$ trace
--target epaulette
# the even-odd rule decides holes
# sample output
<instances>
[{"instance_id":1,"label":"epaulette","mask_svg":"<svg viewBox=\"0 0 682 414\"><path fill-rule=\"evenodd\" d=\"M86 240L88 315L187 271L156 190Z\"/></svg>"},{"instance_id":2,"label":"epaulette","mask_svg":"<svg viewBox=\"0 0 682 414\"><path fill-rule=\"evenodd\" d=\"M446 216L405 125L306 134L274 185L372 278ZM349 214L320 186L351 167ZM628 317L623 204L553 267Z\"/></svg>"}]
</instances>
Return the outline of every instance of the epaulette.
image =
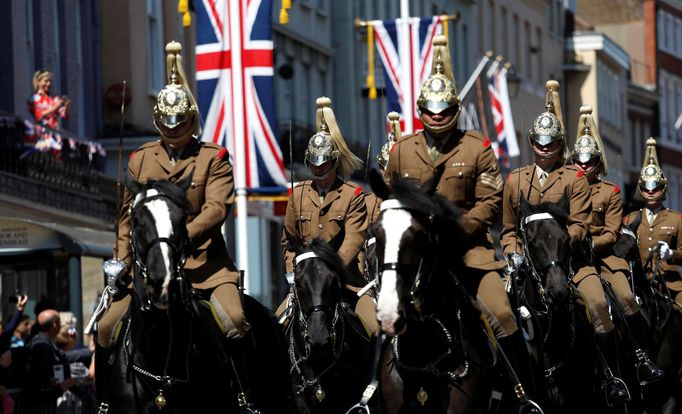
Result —
<instances>
[{"instance_id":1,"label":"epaulette","mask_svg":"<svg viewBox=\"0 0 682 414\"><path fill-rule=\"evenodd\" d=\"M480 142L484 148L490 147L491 143L490 139L482 134L481 132L472 130L466 130L462 136L463 140L465 138L470 138Z\"/></svg>"},{"instance_id":2,"label":"epaulette","mask_svg":"<svg viewBox=\"0 0 682 414\"><path fill-rule=\"evenodd\" d=\"M354 196L357 196L363 194L364 191L362 187L358 184L352 181L348 180L349 181L344 181L344 185L348 185L349 187L353 188L354 194Z\"/></svg>"}]
</instances>

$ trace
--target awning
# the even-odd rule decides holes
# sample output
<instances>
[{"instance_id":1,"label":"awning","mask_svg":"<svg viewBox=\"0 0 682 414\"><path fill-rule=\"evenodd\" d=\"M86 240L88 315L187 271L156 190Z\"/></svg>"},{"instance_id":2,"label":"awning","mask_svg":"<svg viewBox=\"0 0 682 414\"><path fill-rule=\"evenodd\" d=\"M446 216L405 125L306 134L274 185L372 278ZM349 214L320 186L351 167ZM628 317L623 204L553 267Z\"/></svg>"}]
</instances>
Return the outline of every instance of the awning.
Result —
<instances>
[{"instance_id":1,"label":"awning","mask_svg":"<svg viewBox=\"0 0 682 414\"><path fill-rule=\"evenodd\" d=\"M30 220L5 217L0 217L0 255L18 254L36 251L58 250L77 255L104 257L111 257L115 236L113 232L65 225L55 223L41 222Z\"/></svg>"}]
</instances>

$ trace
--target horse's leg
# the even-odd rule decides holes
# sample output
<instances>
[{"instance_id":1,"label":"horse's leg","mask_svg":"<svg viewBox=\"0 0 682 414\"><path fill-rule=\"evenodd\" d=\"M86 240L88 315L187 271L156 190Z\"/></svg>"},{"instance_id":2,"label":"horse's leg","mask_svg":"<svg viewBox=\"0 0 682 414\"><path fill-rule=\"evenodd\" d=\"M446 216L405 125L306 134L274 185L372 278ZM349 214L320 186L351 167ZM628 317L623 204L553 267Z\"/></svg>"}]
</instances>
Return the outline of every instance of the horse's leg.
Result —
<instances>
[{"instance_id":1,"label":"horse's leg","mask_svg":"<svg viewBox=\"0 0 682 414\"><path fill-rule=\"evenodd\" d=\"M387 414L397 414L403 405L403 382L393 365L393 361L395 357L393 352L392 347L387 347L380 361L380 387L383 401L383 405Z\"/></svg>"}]
</instances>

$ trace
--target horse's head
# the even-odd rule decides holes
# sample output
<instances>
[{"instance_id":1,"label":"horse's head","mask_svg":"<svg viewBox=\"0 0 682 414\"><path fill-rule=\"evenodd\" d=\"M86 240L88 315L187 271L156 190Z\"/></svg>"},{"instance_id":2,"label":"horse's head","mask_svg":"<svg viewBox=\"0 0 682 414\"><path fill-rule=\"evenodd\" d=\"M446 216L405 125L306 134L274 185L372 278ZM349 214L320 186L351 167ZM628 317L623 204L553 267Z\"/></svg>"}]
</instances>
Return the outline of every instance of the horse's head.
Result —
<instances>
[{"instance_id":1,"label":"horse's head","mask_svg":"<svg viewBox=\"0 0 682 414\"><path fill-rule=\"evenodd\" d=\"M546 202L532 207L523 195L520 202L521 211L520 228L530 266L530 270L540 277L547 293L547 300L552 303L566 303L570 293L568 280L570 257L570 237L567 230L568 205L565 193L558 202Z\"/></svg>"},{"instance_id":2,"label":"horse's head","mask_svg":"<svg viewBox=\"0 0 682 414\"><path fill-rule=\"evenodd\" d=\"M184 193L192 181L192 173L176 185L164 180L150 180L143 184L139 183L130 176L126 176L126 187L135 196L130 208L131 246L137 274L142 277L145 292L152 304L159 309L167 309L174 294L180 294L185 287L182 272L188 240L186 221L189 205Z\"/></svg>"},{"instance_id":3,"label":"horse's head","mask_svg":"<svg viewBox=\"0 0 682 414\"><path fill-rule=\"evenodd\" d=\"M640 262L640 259L638 247L637 230L642 221L642 217L639 213L634 220L627 224L623 225L622 232L614 246L614 255L630 261Z\"/></svg>"},{"instance_id":4,"label":"horse's head","mask_svg":"<svg viewBox=\"0 0 682 414\"><path fill-rule=\"evenodd\" d=\"M460 261L463 251L462 240L456 241L463 233L457 222L462 213L440 195L428 196L410 181L393 181L390 190L376 170L372 172L370 179L373 191L384 201L381 206L381 213L374 229L376 240L376 254L380 269L380 286L378 300L377 315L383 331L390 335L398 335L404 332L409 320L420 319L434 311L444 297L443 292L438 290L450 277L447 271L456 266L455 262Z\"/></svg>"},{"instance_id":5,"label":"horse's head","mask_svg":"<svg viewBox=\"0 0 682 414\"><path fill-rule=\"evenodd\" d=\"M339 256L337 250L344 237L342 232L328 242L318 239L308 242L304 242L291 234L287 235L289 250L295 253L294 264L294 297L297 307L297 322L300 326L307 351L312 355L320 355L325 348L333 345L336 338L336 324L341 316L340 311L341 293L346 281L347 273Z\"/></svg>"}]
</instances>

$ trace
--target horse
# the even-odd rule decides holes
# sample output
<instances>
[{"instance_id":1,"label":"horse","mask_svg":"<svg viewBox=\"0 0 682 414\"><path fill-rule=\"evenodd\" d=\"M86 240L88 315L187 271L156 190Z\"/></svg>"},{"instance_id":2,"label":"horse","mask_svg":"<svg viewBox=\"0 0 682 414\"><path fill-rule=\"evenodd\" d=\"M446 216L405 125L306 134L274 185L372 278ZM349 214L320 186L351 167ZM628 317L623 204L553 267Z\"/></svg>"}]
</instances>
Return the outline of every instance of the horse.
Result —
<instances>
[{"instance_id":1,"label":"horse","mask_svg":"<svg viewBox=\"0 0 682 414\"><path fill-rule=\"evenodd\" d=\"M359 281L351 279L354 275L344 267L337 251L343 236L343 231L327 243L319 238L306 243L291 235L286 236L289 241L288 248L295 253L294 264L294 283L292 287L291 304L289 310L293 315L286 327L285 333L289 344L290 372L296 403L300 413L344 413L359 400L363 393L365 383L368 379L370 369L374 337L370 336L347 299L354 293L346 289L347 284ZM370 403L370 407L375 406L376 397Z\"/></svg>"},{"instance_id":2,"label":"horse","mask_svg":"<svg viewBox=\"0 0 682 414\"><path fill-rule=\"evenodd\" d=\"M632 270L630 277L635 296L640 304L642 314L650 326L652 334L648 344L652 356L656 363L666 374L665 380L645 389L645 402L648 413L671 413L678 412L682 406L682 359L679 352L682 347L682 316L679 304L674 305L672 296L666 286L663 277L658 270L658 250L652 251L644 262L641 257L638 246L637 231L643 219L640 213L631 223L624 224L622 234L614 247L615 255L623 258L629 262Z\"/></svg>"},{"instance_id":3,"label":"horse","mask_svg":"<svg viewBox=\"0 0 682 414\"><path fill-rule=\"evenodd\" d=\"M217 326L205 292L195 290L184 276L184 259L190 251L186 222L190 209L185 193L191 182L191 175L176 184L163 180L150 180L142 185L128 175L126 185L135 198L129 211L131 227L131 247L136 276L131 291L131 304L117 343L112 349L96 348L96 380L101 413L212 412L218 409L228 412L279 413L293 407L288 389L283 340L273 318L263 306L254 299L244 294L243 306L246 318L251 323L251 329L239 347L228 341Z\"/></svg>"},{"instance_id":4,"label":"horse","mask_svg":"<svg viewBox=\"0 0 682 414\"><path fill-rule=\"evenodd\" d=\"M390 413L487 413L493 378L493 369L496 359L489 337L483 329L480 312L455 275L467 276L463 272L464 234L457 220L463 213L440 195L428 196L410 181L393 180L390 189L374 169L370 176L371 188L383 201L380 216L373 229L376 237L376 255L380 268L379 273L378 316L382 331L390 337L390 343L381 359L380 381L385 409Z\"/></svg>"}]
</instances>

